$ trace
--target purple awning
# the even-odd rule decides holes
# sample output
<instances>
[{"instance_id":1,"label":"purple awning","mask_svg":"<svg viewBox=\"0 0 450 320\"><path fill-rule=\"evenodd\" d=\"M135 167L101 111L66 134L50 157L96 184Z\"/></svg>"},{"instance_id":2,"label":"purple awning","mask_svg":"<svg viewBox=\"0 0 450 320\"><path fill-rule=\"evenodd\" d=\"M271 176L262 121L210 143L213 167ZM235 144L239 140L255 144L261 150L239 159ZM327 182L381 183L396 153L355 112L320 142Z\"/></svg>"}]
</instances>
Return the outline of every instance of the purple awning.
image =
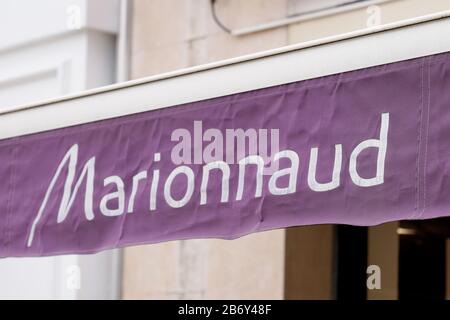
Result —
<instances>
[{"instance_id":1,"label":"purple awning","mask_svg":"<svg viewBox=\"0 0 450 320\"><path fill-rule=\"evenodd\" d=\"M450 215L450 53L437 55L288 84L82 125L0 141L0 256L35 256L74 253L88 253L123 246L189 238L234 238L253 232L290 226L335 223L369 226L399 219L423 219ZM263 139L268 143L267 153L261 154Z\"/></svg>"}]
</instances>

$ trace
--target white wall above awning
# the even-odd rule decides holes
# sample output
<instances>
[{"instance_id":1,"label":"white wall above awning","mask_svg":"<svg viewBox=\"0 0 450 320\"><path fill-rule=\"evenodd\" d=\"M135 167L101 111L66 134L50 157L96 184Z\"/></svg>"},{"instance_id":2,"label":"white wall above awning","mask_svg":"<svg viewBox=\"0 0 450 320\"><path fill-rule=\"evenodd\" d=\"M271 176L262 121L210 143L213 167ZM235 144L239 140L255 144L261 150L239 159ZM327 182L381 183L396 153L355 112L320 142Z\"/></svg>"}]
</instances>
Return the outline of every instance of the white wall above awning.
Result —
<instances>
[{"instance_id":1,"label":"white wall above awning","mask_svg":"<svg viewBox=\"0 0 450 320\"><path fill-rule=\"evenodd\" d=\"M103 32L116 33L118 28L119 3L118 0L43 0L36 1L24 0L2 0L0 14L1 27L0 30L0 51L24 45L50 37L58 36L69 32L73 32L73 21L79 13L80 22L79 29L91 29L98 30Z\"/></svg>"},{"instance_id":2,"label":"white wall above awning","mask_svg":"<svg viewBox=\"0 0 450 320\"><path fill-rule=\"evenodd\" d=\"M0 111L0 139L35 133L147 111L211 98L313 78L440 53L450 51L450 11L439 13L371 28L258 53L136 80L92 90L64 97L18 106L6 107ZM45 119L45 121L36 121L36 119Z\"/></svg>"}]
</instances>

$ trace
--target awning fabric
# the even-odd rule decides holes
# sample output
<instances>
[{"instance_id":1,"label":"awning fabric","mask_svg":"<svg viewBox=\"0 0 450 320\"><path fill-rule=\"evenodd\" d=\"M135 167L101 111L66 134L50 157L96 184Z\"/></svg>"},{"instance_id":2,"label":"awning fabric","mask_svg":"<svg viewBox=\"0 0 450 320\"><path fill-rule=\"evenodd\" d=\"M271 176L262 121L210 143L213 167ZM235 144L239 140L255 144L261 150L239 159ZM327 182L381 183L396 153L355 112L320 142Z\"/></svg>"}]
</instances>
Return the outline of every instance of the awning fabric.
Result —
<instances>
[{"instance_id":1,"label":"awning fabric","mask_svg":"<svg viewBox=\"0 0 450 320\"><path fill-rule=\"evenodd\" d=\"M400 219L423 219L450 215L450 53L436 55L283 85L107 120L0 141L0 256L38 256L71 253L89 253L111 248L189 238L218 238L231 239L254 232L292 226L335 223L367 226ZM256 131L259 144L266 133L269 146L277 152L266 157L248 151L234 161L227 161L226 156L241 151L236 138L244 131L249 139ZM266 169L262 169L261 160L265 161ZM255 147L254 139L247 147Z\"/></svg>"}]
</instances>

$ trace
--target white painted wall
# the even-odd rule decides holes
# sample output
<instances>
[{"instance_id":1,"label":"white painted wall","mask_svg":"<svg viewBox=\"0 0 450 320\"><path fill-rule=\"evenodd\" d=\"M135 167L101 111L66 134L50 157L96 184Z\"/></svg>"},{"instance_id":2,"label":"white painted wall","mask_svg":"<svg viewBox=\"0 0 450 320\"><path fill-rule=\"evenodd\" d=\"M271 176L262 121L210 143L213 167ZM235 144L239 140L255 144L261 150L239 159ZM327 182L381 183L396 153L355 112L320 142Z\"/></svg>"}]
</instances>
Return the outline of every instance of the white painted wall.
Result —
<instances>
[{"instance_id":1,"label":"white painted wall","mask_svg":"<svg viewBox=\"0 0 450 320\"><path fill-rule=\"evenodd\" d=\"M118 1L114 0L42 0L38 1L20 0L1 0L0 5L0 20L2 24L0 31L0 108L59 96L113 83L115 79L115 68L116 36L118 24ZM9 258L0 260L0 299L111 299L118 298L120 281L119 268L119 255L115 250L99 254L79 256L73 255L43 258ZM11 124L19 127L25 124L18 121ZM37 118L33 121L46 122L45 118ZM66 112L66 117L70 117L70 113Z\"/></svg>"},{"instance_id":2,"label":"white painted wall","mask_svg":"<svg viewBox=\"0 0 450 320\"><path fill-rule=\"evenodd\" d=\"M30 0L2 0L0 6L0 20L2 23L2 28L0 28L0 48L2 49L28 45L34 42L38 42L45 38L65 35L77 19L77 10L79 14L79 29L91 28L102 32L115 33L118 25L117 12L119 4L119 0L43 0L36 1Z\"/></svg>"}]
</instances>

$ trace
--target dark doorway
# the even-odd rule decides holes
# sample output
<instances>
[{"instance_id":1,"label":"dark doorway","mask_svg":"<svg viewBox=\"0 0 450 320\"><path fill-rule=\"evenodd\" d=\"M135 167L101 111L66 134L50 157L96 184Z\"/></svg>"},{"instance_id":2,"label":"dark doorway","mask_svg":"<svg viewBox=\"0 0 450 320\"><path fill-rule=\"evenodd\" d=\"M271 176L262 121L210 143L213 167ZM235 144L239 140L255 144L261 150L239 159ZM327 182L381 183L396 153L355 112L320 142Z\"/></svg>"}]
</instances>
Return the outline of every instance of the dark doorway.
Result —
<instances>
[{"instance_id":1,"label":"dark doorway","mask_svg":"<svg viewBox=\"0 0 450 320\"><path fill-rule=\"evenodd\" d=\"M365 300L367 295L366 280L368 241L368 227L359 227L344 225L337 225L336 228L335 266L335 295L337 300Z\"/></svg>"},{"instance_id":2,"label":"dark doorway","mask_svg":"<svg viewBox=\"0 0 450 320\"><path fill-rule=\"evenodd\" d=\"M401 221L400 226L399 279L399 299L441 300L445 299L446 289L446 262L446 244L446 240L450 235L450 218L442 218L440 219L418 221Z\"/></svg>"}]
</instances>

